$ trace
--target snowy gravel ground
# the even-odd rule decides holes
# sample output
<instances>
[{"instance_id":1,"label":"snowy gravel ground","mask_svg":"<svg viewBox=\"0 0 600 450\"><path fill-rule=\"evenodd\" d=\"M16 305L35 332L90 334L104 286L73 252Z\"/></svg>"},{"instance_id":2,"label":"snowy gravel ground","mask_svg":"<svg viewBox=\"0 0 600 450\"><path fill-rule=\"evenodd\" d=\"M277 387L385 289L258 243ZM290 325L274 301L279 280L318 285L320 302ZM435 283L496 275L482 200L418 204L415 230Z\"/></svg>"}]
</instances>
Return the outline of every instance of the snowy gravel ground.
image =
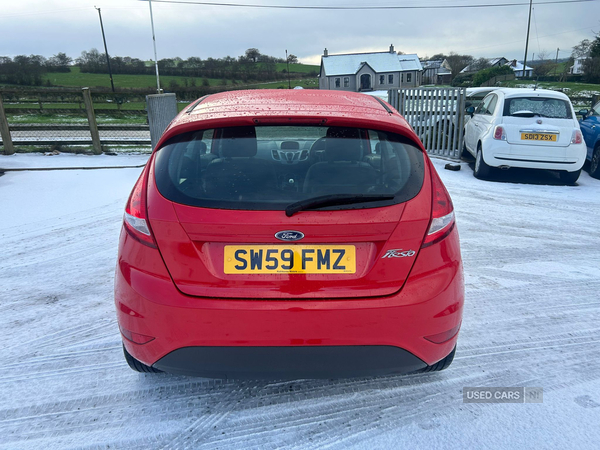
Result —
<instances>
[{"instance_id":1,"label":"snowy gravel ground","mask_svg":"<svg viewBox=\"0 0 600 450\"><path fill-rule=\"evenodd\" d=\"M57 155L38 153L16 153L10 156L0 155L0 170L5 169L11 170L20 169L63 168L96 167L138 166L145 164L148 158L149 154L123 155L114 156L105 154L99 155L92 155L61 153Z\"/></svg>"},{"instance_id":2,"label":"snowy gravel ground","mask_svg":"<svg viewBox=\"0 0 600 450\"><path fill-rule=\"evenodd\" d=\"M466 306L456 359L447 371L432 374L349 380L247 381L224 381L159 374L137 374L128 368L122 356L120 338L113 309L112 288L118 236L124 203L141 168L7 173L0 178L0 327L4 336L0 351L0 449L176 449L301 448L305 449L470 448L597 448L600 437L600 182L583 172L577 187L559 186L552 174L502 172L495 181L477 181L466 162L459 173L443 170L444 161L434 161L453 198L461 237L466 279ZM468 386L508 387L519 386L544 388L542 404L463 404L462 388ZM119 156L120 160L138 164L139 157ZM0 167L6 167L8 157L0 156ZM40 164L53 158L37 156Z\"/></svg>"}]
</instances>

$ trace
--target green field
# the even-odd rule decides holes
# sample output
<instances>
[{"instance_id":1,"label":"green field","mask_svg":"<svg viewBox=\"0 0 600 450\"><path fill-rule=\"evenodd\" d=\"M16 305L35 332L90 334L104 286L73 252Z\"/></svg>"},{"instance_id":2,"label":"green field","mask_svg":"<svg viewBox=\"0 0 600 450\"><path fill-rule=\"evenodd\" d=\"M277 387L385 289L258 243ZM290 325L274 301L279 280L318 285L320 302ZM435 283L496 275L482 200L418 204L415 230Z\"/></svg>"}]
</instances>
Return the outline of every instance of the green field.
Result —
<instances>
[{"instance_id":1,"label":"green field","mask_svg":"<svg viewBox=\"0 0 600 450\"><path fill-rule=\"evenodd\" d=\"M318 89L318 80L309 78L307 79L295 79L291 78L289 85L293 88L297 86L310 89ZM288 80L282 81L263 83L258 84L252 86L260 89L288 89Z\"/></svg>"},{"instance_id":2,"label":"green field","mask_svg":"<svg viewBox=\"0 0 600 450\"><path fill-rule=\"evenodd\" d=\"M79 67L71 67L71 73L49 73L45 75L44 83L48 79L53 86L77 87L110 87L110 79L108 74L81 73ZM156 77L153 75L123 75L117 74L113 76L115 88L156 88ZM161 88L168 89L173 80L180 86L185 86L186 79L189 86L191 84L193 77L165 76L160 76ZM223 80L217 79L209 79L210 86L218 86L223 84ZM201 86L204 78L195 78L196 86ZM231 84L230 79L227 84Z\"/></svg>"},{"instance_id":3,"label":"green field","mask_svg":"<svg viewBox=\"0 0 600 450\"><path fill-rule=\"evenodd\" d=\"M107 74L81 73L79 67L73 66L70 73L49 73L45 75L44 84L48 81L54 86L77 87L110 87L110 78ZM156 77L153 75L125 75L117 74L113 76L115 88L156 88ZM204 78L200 78L177 76L160 76L161 87L168 91L174 80L180 87L192 86L192 80L195 81L196 86L202 86ZM296 64L290 64L290 72L293 78L294 73L305 74L314 71L318 72L319 66ZM219 86L236 84L242 86L242 81L238 80L208 79L210 86ZM277 63L277 72L281 72L286 69L286 63Z\"/></svg>"},{"instance_id":4,"label":"green field","mask_svg":"<svg viewBox=\"0 0 600 450\"><path fill-rule=\"evenodd\" d=\"M319 65L292 64L289 64L290 73L308 73L312 72L319 73L320 69ZM277 63L276 66L278 72L283 72L285 69L287 72L287 67L286 63Z\"/></svg>"}]
</instances>

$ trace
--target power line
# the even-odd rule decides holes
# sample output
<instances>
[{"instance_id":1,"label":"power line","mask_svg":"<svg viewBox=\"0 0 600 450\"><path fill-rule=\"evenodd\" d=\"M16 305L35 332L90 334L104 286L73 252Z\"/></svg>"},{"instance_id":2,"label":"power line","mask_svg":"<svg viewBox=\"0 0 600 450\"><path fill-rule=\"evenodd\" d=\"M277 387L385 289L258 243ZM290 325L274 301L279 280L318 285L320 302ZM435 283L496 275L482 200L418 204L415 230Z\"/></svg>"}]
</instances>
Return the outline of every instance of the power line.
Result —
<instances>
[{"instance_id":1,"label":"power line","mask_svg":"<svg viewBox=\"0 0 600 450\"><path fill-rule=\"evenodd\" d=\"M516 40L512 41L506 41L491 45L484 46L478 47L470 47L462 50L465 51L470 51L468 52L475 51L485 49L522 42L521 40ZM560 35L565 34L575 33L584 30L589 30L593 31L594 26L587 27L550 34L539 36L542 38L552 37ZM564 52L568 52L566 49ZM563 50L560 51L563 52Z\"/></svg>"},{"instance_id":2,"label":"power line","mask_svg":"<svg viewBox=\"0 0 600 450\"><path fill-rule=\"evenodd\" d=\"M271 5L249 4L211 2L173 0L151 0L156 3L179 4L198 5L224 7L251 8L272 9L314 10L383 10L432 9L454 9L477 8L503 7L522 6L529 5L529 2L511 3L480 4L464 5L446 5L390 6L308 6L286 5ZM547 0L534 3L537 5L562 4L581 3L596 2L600 0ZM148 0L139 0L143 2Z\"/></svg>"},{"instance_id":3,"label":"power line","mask_svg":"<svg viewBox=\"0 0 600 450\"><path fill-rule=\"evenodd\" d=\"M81 8L69 8L50 10L46 10L31 12L16 13L12 14L0 15L0 18L15 17L21 16L40 15L46 15L54 13L60 13L64 12L73 11L89 10L91 8L87 7Z\"/></svg>"}]
</instances>

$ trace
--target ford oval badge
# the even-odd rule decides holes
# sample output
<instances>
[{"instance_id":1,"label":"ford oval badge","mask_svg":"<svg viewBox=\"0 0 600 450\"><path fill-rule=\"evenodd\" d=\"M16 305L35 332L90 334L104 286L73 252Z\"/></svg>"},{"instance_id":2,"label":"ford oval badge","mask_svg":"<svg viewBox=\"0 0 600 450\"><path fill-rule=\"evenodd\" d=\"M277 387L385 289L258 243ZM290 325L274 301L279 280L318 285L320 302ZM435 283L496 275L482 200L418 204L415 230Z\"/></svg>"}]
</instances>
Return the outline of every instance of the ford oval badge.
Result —
<instances>
[{"instance_id":1,"label":"ford oval badge","mask_svg":"<svg viewBox=\"0 0 600 450\"><path fill-rule=\"evenodd\" d=\"M285 230L287 231L281 231L276 233L275 236L277 239L284 241L296 241L300 240L304 238L304 234L302 232L290 230Z\"/></svg>"}]
</instances>

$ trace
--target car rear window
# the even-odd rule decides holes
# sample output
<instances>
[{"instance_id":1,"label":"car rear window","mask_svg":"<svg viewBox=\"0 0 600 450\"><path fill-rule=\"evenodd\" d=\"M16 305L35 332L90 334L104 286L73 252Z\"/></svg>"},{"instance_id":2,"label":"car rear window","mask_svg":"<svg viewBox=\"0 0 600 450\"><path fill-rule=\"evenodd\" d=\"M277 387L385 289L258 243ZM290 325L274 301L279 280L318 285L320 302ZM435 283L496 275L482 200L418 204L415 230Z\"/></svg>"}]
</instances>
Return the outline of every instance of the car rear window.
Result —
<instances>
[{"instance_id":1,"label":"car rear window","mask_svg":"<svg viewBox=\"0 0 600 450\"><path fill-rule=\"evenodd\" d=\"M561 99L540 97L517 97L505 99L503 116L537 116L551 118L572 119L571 107L569 102Z\"/></svg>"},{"instance_id":2,"label":"car rear window","mask_svg":"<svg viewBox=\"0 0 600 450\"><path fill-rule=\"evenodd\" d=\"M420 191L424 175L424 158L422 152L411 140L393 133L355 128L304 126L251 126L201 130L176 136L157 152L155 165L156 183L161 194L171 201L192 206L225 209L283 210L291 203L331 194L354 194L358 196L387 196L387 199L324 207L318 209L350 209L382 206L407 201Z\"/></svg>"}]
</instances>

